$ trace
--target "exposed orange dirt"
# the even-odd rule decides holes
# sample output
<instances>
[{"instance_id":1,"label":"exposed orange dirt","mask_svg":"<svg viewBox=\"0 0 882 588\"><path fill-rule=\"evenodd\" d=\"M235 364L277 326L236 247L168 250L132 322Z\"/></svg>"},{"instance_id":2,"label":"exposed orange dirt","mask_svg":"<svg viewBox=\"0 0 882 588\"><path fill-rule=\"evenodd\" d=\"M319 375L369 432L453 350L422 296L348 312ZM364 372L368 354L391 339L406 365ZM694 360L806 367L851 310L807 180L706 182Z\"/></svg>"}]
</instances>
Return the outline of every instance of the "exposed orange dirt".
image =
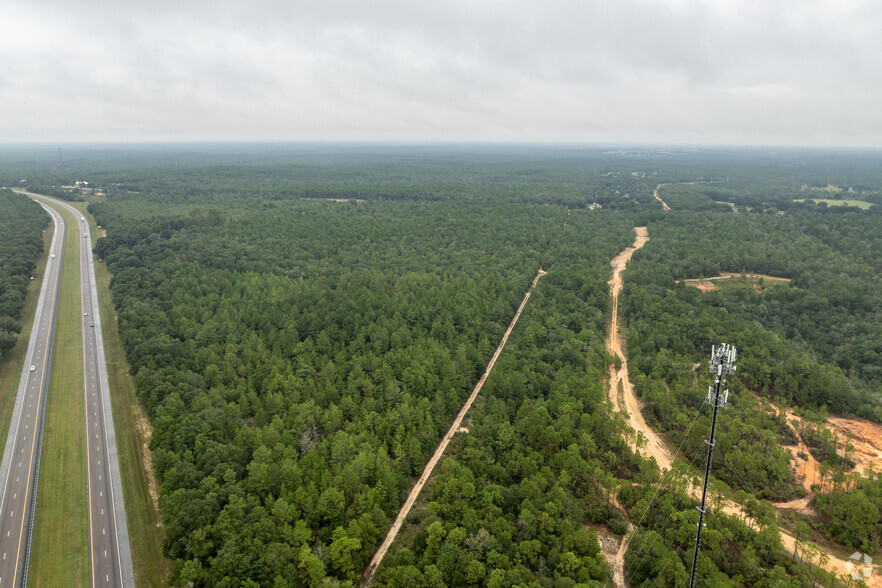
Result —
<instances>
[{"instance_id":1,"label":"exposed orange dirt","mask_svg":"<svg viewBox=\"0 0 882 588\"><path fill-rule=\"evenodd\" d=\"M680 280L687 285L695 287L705 292L710 292L717 289L715 281L723 280L742 277L749 279L761 280L780 283L789 283L792 279L780 277L760 274L744 274L729 272L722 272L719 276L703 278L690 279ZM758 293L764 292L767 288L756 282L753 286L754 290Z\"/></svg>"},{"instance_id":2,"label":"exposed orange dirt","mask_svg":"<svg viewBox=\"0 0 882 588\"><path fill-rule=\"evenodd\" d=\"M620 413L624 415L629 426L642 435L645 440L644 450L655 459L660 468L669 469L672 459L671 455L663 441L648 425L643 417L640 403L635 394L628 375L627 360L620 336L621 327L618 316L619 294L623 286L622 273L636 250L642 248L649 240L648 227L635 227L635 242L616 256L611 262L613 273L610 281L612 301L612 319L607 344L608 352L619 357L621 366L617 372L614 365L610 365L609 397L613 407ZM621 401L618 396L619 383L621 383L624 393Z\"/></svg>"},{"instance_id":3,"label":"exposed orange dirt","mask_svg":"<svg viewBox=\"0 0 882 588\"><path fill-rule=\"evenodd\" d=\"M663 210L668 211L672 210L671 209L661 198L659 195L659 188L657 187L654 191L654 198L658 200L662 205L663 206Z\"/></svg>"},{"instance_id":4,"label":"exposed orange dirt","mask_svg":"<svg viewBox=\"0 0 882 588\"><path fill-rule=\"evenodd\" d=\"M882 461L882 425L857 418L848 419L840 417L828 417L828 423L836 434L843 439L847 439L855 448L849 455L856 463L855 471L865 476L870 469L877 471Z\"/></svg>"},{"instance_id":5,"label":"exposed orange dirt","mask_svg":"<svg viewBox=\"0 0 882 588\"><path fill-rule=\"evenodd\" d=\"M835 416L828 416L826 424L827 428L837 437L842 445L850 443L854 449L845 453L856 463L854 471L865 477L870 470L877 471L882 461L882 425L859 418L847 418ZM819 463L813 458L800 437L800 442L793 446L786 446L794 455L791 466L798 477L804 477L803 483L806 489L810 490L811 485L820 481ZM788 407L785 412L786 417L799 435L799 428L805 421ZM775 411L780 412L779 408L767 400L762 400L757 396L758 400L767 402ZM796 453L802 453L808 457L804 458L798 457Z\"/></svg>"},{"instance_id":6,"label":"exposed orange dirt","mask_svg":"<svg viewBox=\"0 0 882 588\"><path fill-rule=\"evenodd\" d=\"M635 226L636 237L634 243L612 259L613 276L609 282L613 301L610 331L607 341L607 350L620 358L622 367L616 372L614 364L610 366L609 399L614 409L625 417L628 425L643 436L644 443L640 451L644 451L654 458L662 471L672 467L672 456L661 436L646 424L640 405L628 376L627 359L619 335L621 328L618 316L618 296L622 288L622 273L635 251L649 241L648 228ZM839 575L848 574L849 561L817 546L827 558L824 568ZM719 509L731 516L741 516L742 507L733 501L723 498ZM788 532L779 528L782 543L789 554L795 553L796 539ZM619 562L618 553L613 563L613 582L616 588L625 588L624 578L617 574ZM807 508L808 499L803 503L780 503L780 508ZM875 576L866 583L871 588L882 588L882 577ZM698 500L700 496L699 487L689 487L688 492L693 499ZM619 381L623 386L623 400L619 399L618 391ZM874 438L862 428L861 433L866 438ZM722 279L742 274L730 274L717 278ZM754 274L750 277L776 278ZM807 461L813 459L806 449ZM790 281L785 277L776 279ZM625 550L620 550L622 558Z\"/></svg>"},{"instance_id":7,"label":"exposed orange dirt","mask_svg":"<svg viewBox=\"0 0 882 588\"><path fill-rule=\"evenodd\" d=\"M364 588L372 584L376 573L385 555L395 539L420 492L430 477L434 468L440 460L455 434L469 431L462 424L464 417L471 407L481 390L496 362L539 280L546 272L540 268L530 287L526 293L510 324L504 334L500 343L490 360L483 375L479 380L447 432L442 439L399 511L383 542L375 554L363 575L360 586Z\"/></svg>"}]
</instances>

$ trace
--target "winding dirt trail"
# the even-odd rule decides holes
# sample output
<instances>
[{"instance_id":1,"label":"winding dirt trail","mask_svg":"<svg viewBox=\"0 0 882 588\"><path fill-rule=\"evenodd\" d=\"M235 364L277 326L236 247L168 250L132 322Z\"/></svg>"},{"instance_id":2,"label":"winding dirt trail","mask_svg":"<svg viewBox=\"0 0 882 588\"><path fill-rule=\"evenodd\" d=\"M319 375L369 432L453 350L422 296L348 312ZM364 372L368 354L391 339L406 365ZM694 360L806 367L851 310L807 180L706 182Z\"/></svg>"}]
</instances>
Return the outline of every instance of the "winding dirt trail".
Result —
<instances>
[{"instance_id":1,"label":"winding dirt trail","mask_svg":"<svg viewBox=\"0 0 882 588\"><path fill-rule=\"evenodd\" d=\"M634 253L649 241L648 227L635 227L635 242L616 256L611 262L613 273L609 282L613 301L611 326L607 342L607 349L610 353L618 356L621 362L621 367L617 372L614 365L610 365L609 399L614 409L624 416L628 425L638 433L642 433L644 444L638 451L644 451L654 458L661 469L666 470L671 468L673 459L666 444L658 433L648 426L642 414L641 404L637 398L628 375L627 360L620 336L621 326L618 315L618 298L623 285L622 274ZM623 548L612 558L613 582L617 588L625 588L624 577L619 573L623 568L624 555L628 541L623 540ZM846 574L849 569L847 560L821 548L821 552L829 558L823 567L829 571L839 574ZM729 515L741 517L742 508L736 502L723 498L719 502L719 510ZM796 547L796 539L784 529L779 529L782 543L787 551L791 555ZM882 588L882 578L876 576L866 582L871 588ZM795 500L792 504L778 504L783 508L805 508L807 504L797 504ZM689 492L693 499L699 500L700 492L698 487L690 487ZM623 393L620 400L618 392L620 385Z\"/></svg>"},{"instance_id":2,"label":"winding dirt trail","mask_svg":"<svg viewBox=\"0 0 882 588\"><path fill-rule=\"evenodd\" d=\"M622 366L616 371L615 365L610 365L610 375L609 398L614 408L625 417L627 422L635 431L643 434L645 441L644 449L655 459L660 468L669 470L672 460L670 452L660 437L648 425L643 417L641 408L628 375L627 359L620 336L621 326L618 315L619 295L623 286L622 273L636 250L642 248L649 240L648 227L635 227L635 240L633 244L622 251L611 262L613 273L610 281L612 301L612 317L610 329L606 344L608 352L619 357ZM620 400L618 393L620 385L623 389L623 395Z\"/></svg>"},{"instance_id":3,"label":"winding dirt trail","mask_svg":"<svg viewBox=\"0 0 882 588\"><path fill-rule=\"evenodd\" d=\"M653 196L656 199L662 204L664 212L665 211L670 211L671 209L661 198L659 195L659 188L662 186L660 185L655 188Z\"/></svg>"},{"instance_id":4,"label":"winding dirt trail","mask_svg":"<svg viewBox=\"0 0 882 588\"><path fill-rule=\"evenodd\" d=\"M547 273L540 268L530 287L526 293L510 324L505 332L499 345L488 363L485 371L439 444L399 511L386 537L375 554L363 575L360 587L365 588L372 584L376 573L385 555L395 539L421 491L455 434L459 432L468 432L467 428L462 426L462 422L481 390L510 336L540 278Z\"/></svg>"}]
</instances>

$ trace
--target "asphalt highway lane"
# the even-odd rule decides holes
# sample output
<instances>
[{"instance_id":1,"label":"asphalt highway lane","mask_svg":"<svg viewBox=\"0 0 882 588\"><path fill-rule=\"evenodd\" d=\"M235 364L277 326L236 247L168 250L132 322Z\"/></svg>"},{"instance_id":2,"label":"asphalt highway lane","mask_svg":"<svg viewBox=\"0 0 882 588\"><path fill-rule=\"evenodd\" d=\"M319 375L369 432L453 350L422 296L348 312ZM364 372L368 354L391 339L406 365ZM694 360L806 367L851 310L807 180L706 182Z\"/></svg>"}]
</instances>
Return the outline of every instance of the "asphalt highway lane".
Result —
<instances>
[{"instance_id":1,"label":"asphalt highway lane","mask_svg":"<svg viewBox=\"0 0 882 588\"><path fill-rule=\"evenodd\" d=\"M84 381L83 385L87 479L89 504L88 511L90 566L91 585L101 587L134 587L134 579L110 400L92 251L87 222L75 208L61 201L21 191L39 201L55 217L61 217L57 209L63 208L73 214L78 226L70 228L79 232L80 253L81 301ZM4 578L0 577L0 588L4 586ZM4 472L0 468L0 482Z\"/></svg>"},{"instance_id":2,"label":"asphalt highway lane","mask_svg":"<svg viewBox=\"0 0 882 588\"><path fill-rule=\"evenodd\" d=\"M50 246L50 258L47 263L16 399L0 470L0 481L3 491L0 505L0 587L26 585L28 557L30 552L39 470L39 464L46 399L48 390L55 322L66 228L64 220L57 211L45 206L57 227Z\"/></svg>"}]
</instances>

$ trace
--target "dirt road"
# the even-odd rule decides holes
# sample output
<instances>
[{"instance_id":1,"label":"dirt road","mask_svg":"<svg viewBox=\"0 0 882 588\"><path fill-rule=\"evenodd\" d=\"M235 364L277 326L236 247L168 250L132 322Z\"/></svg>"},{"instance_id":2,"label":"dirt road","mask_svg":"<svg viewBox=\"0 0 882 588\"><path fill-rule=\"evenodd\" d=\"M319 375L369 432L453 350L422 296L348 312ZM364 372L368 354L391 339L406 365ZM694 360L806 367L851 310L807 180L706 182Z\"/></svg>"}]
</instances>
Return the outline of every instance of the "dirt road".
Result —
<instances>
[{"instance_id":1,"label":"dirt road","mask_svg":"<svg viewBox=\"0 0 882 588\"><path fill-rule=\"evenodd\" d=\"M648 425L643 417L641 407L629 378L627 364L627 357L624 351L620 336L621 327L618 316L619 296L623 285L622 273L636 250L644 246L649 240L648 227L635 227L635 242L616 256L611 262L613 273L610 281L612 301L612 319L607 344L608 352L619 357L621 365L617 372L614 365L610 365L610 378L609 397L614 408L625 416L627 423L637 432L642 433L646 442L643 448L655 459L660 468L669 469L672 459L671 454L662 440ZM623 398L619 400L618 391L620 384L624 390Z\"/></svg>"},{"instance_id":2,"label":"dirt road","mask_svg":"<svg viewBox=\"0 0 882 588\"><path fill-rule=\"evenodd\" d=\"M654 198L658 200L662 205L664 211L670 211L671 209L661 198L659 195L659 189L661 185L659 185L654 191Z\"/></svg>"},{"instance_id":3,"label":"dirt road","mask_svg":"<svg viewBox=\"0 0 882 588\"><path fill-rule=\"evenodd\" d=\"M395 539L418 496L455 434L462 431L467 432L468 428L462 427L462 421L476 399L495 364L539 280L546 272L540 268L530 287L526 293L510 324L504 334L500 343L490 360L483 375L479 380L447 432L442 439L399 511L386 537L365 571L360 584L363 588L371 585L382 560Z\"/></svg>"},{"instance_id":4,"label":"dirt road","mask_svg":"<svg viewBox=\"0 0 882 588\"><path fill-rule=\"evenodd\" d=\"M620 337L621 326L618 315L618 297L623 285L622 274L635 251L649 241L648 227L635 227L635 241L612 260L613 273L610 282L613 304L611 324L607 344L607 350L620 358L621 367L617 372L614 365L610 366L609 398L614 409L625 417L627 423L635 432L642 433L645 443L640 451L644 451L654 458L662 470L671 469L672 456L661 436L648 426L642 415L640 403L636 396L628 375L627 360ZM824 567L829 571L844 575L847 571L847 560L822 549L829 559ZM625 550L621 550L613 560L613 582L617 588L624 588L624 582L618 571L622 565ZM721 510L729 515L741 516L741 506L730 500L724 499L721 504ZM780 533L782 542L788 553L793 553L796 542L793 536L782 529ZM874 576L867 584L873 588L882 588L882 577ZM874 436L861 426L861 437L865 440ZM698 487L690 488L692 498L698 500L700 496ZM807 505L787 504L780 504L781 509L805 507ZM620 383L623 389L622 400L619 399L618 390ZM854 438L858 436L853 429Z\"/></svg>"}]
</instances>

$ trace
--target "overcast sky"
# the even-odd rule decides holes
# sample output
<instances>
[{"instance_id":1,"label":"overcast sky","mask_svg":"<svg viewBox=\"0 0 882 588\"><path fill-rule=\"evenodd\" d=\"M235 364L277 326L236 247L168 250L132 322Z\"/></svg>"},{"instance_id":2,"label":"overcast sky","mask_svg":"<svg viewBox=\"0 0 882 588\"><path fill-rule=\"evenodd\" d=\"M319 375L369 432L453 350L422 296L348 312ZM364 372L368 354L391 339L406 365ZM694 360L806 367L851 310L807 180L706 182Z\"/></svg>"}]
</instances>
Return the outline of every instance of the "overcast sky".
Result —
<instances>
[{"instance_id":1,"label":"overcast sky","mask_svg":"<svg viewBox=\"0 0 882 588\"><path fill-rule=\"evenodd\" d=\"M882 3L878 0L571 0L365 0L300 2L289 0L2 0L0 10L0 142L255 140L259 141L624 142L863 146L882 147Z\"/></svg>"}]
</instances>

